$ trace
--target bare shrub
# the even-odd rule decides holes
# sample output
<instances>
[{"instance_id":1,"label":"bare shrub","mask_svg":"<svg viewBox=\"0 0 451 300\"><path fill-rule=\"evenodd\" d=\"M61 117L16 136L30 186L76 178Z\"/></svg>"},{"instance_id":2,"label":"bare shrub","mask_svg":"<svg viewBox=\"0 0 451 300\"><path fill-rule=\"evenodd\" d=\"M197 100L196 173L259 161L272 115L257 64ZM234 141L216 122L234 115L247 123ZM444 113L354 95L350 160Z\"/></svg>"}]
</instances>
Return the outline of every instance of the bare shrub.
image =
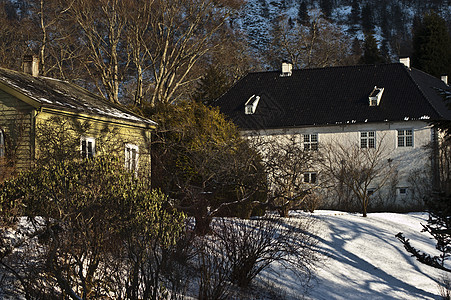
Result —
<instances>
[{"instance_id":1,"label":"bare shrub","mask_svg":"<svg viewBox=\"0 0 451 300\"><path fill-rule=\"evenodd\" d=\"M307 283L317 260L316 249L317 242L310 232L313 225L313 219L286 219L274 217L245 220L223 218L218 220L214 233L217 240L216 247L221 250L229 266L229 280L240 287L247 287L254 278L264 270L271 267L271 264L275 262L292 271Z\"/></svg>"}]
</instances>

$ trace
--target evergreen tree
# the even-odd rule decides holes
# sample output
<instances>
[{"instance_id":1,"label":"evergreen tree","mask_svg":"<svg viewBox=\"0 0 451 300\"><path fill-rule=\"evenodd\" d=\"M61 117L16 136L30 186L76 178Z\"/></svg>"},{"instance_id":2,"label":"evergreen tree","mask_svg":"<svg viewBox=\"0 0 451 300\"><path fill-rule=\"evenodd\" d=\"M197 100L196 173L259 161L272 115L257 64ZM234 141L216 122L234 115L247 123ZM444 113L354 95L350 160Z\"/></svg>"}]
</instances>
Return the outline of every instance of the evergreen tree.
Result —
<instances>
[{"instance_id":1,"label":"evergreen tree","mask_svg":"<svg viewBox=\"0 0 451 300\"><path fill-rule=\"evenodd\" d=\"M320 0L320 7L325 17L326 18L330 18L332 11L332 0Z\"/></svg>"},{"instance_id":2,"label":"evergreen tree","mask_svg":"<svg viewBox=\"0 0 451 300\"><path fill-rule=\"evenodd\" d=\"M442 193L434 196L431 200L425 202L428 208L429 213L429 217L427 225L423 225L423 231L429 232L433 236L436 241L436 249L440 251L439 260L438 260L443 268L445 260L451 255L451 196L444 193Z\"/></svg>"},{"instance_id":3,"label":"evergreen tree","mask_svg":"<svg viewBox=\"0 0 451 300\"><path fill-rule=\"evenodd\" d=\"M362 49L360 43L360 42L356 36L353 40L352 44L352 48L351 48L353 56L359 58L362 56Z\"/></svg>"},{"instance_id":4,"label":"evergreen tree","mask_svg":"<svg viewBox=\"0 0 451 300\"><path fill-rule=\"evenodd\" d=\"M306 5L305 1L301 1L299 5L298 12L298 20L299 24L306 25L309 21L309 17L308 13L307 4Z\"/></svg>"},{"instance_id":5,"label":"evergreen tree","mask_svg":"<svg viewBox=\"0 0 451 300\"><path fill-rule=\"evenodd\" d=\"M364 44L363 49L363 54L360 59L358 63L365 64L377 64L386 62L380 51L376 40L374 37L373 33L370 33L366 35Z\"/></svg>"},{"instance_id":6,"label":"evergreen tree","mask_svg":"<svg viewBox=\"0 0 451 300\"><path fill-rule=\"evenodd\" d=\"M358 0L352 0L351 13L349 16L349 22L351 26L351 30L355 32L358 28L358 24L360 24L360 5Z\"/></svg>"},{"instance_id":7,"label":"evergreen tree","mask_svg":"<svg viewBox=\"0 0 451 300\"><path fill-rule=\"evenodd\" d=\"M193 99L198 102L208 105L218 98L228 89L229 85L227 78L227 76L216 67L210 66L207 70L205 75L201 78L198 86L193 96Z\"/></svg>"},{"instance_id":8,"label":"evergreen tree","mask_svg":"<svg viewBox=\"0 0 451 300\"><path fill-rule=\"evenodd\" d=\"M421 23L414 27L413 45L412 64L414 67L422 70L434 76L439 77L444 74L451 74L451 40L445 20L434 12L429 12L423 16Z\"/></svg>"},{"instance_id":9,"label":"evergreen tree","mask_svg":"<svg viewBox=\"0 0 451 300\"><path fill-rule=\"evenodd\" d=\"M372 8L368 2L362 9L361 18L361 22L362 28L365 33L373 32L374 28L373 13Z\"/></svg>"}]
</instances>

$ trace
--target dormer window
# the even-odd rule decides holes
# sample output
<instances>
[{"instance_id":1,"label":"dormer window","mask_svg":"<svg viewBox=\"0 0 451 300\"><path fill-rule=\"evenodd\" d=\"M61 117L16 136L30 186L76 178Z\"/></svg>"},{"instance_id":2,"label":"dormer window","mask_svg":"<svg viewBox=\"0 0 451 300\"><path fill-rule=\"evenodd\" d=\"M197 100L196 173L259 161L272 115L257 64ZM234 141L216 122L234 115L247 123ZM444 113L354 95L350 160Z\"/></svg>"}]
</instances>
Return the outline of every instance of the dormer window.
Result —
<instances>
[{"instance_id":1,"label":"dormer window","mask_svg":"<svg viewBox=\"0 0 451 300\"><path fill-rule=\"evenodd\" d=\"M384 90L384 88L378 88L376 85L371 93L370 92L369 99L369 105L372 106L379 106L380 101Z\"/></svg>"},{"instance_id":2,"label":"dormer window","mask_svg":"<svg viewBox=\"0 0 451 300\"><path fill-rule=\"evenodd\" d=\"M249 99L245 104L245 113L246 115L253 114L255 113L258 103L260 99L260 96L253 95L253 96L249 98Z\"/></svg>"},{"instance_id":3,"label":"dormer window","mask_svg":"<svg viewBox=\"0 0 451 300\"><path fill-rule=\"evenodd\" d=\"M283 62L282 65L282 72L280 76L283 77L287 77L292 75L292 64L287 62Z\"/></svg>"}]
</instances>

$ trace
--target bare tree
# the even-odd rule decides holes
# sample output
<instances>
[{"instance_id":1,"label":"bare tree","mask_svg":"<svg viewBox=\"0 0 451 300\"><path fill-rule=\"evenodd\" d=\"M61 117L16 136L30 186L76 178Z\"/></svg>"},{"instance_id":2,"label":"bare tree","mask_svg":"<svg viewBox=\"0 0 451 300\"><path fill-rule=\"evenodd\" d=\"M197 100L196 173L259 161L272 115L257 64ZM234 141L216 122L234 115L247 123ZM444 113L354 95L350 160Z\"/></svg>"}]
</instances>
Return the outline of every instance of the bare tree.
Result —
<instances>
[{"instance_id":1,"label":"bare tree","mask_svg":"<svg viewBox=\"0 0 451 300\"><path fill-rule=\"evenodd\" d=\"M389 156L386 144L384 144L384 136L373 143L363 148L359 145L347 145L337 142L327 144L322 147L322 154L321 167L325 175L324 179L328 181L330 188L335 188L341 185L348 187L358 199L361 205L363 216L367 217L367 209L372 197L371 195L379 191L393 177L395 170L395 164Z\"/></svg>"},{"instance_id":2,"label":"bare tree","mask_svg":"<svg viewBox=\"0 0 451 300\"><path fill-rule=\"evenodd\" d=\"M150 102L153 107L158 102L169 102L174 101L178 89L190 82L188 75L200 58L213 48L218 45L218 40L212 39L225 24L234 8L238 5L240 1L184 0L155 0L150 7L151 11L149 21L148 38L141 41L145 44L141 46L147 53L151 66L154 84L154 91Z\"/></svg>"},{"instance_id":3,"label":"bare tree","mask_svg":"<svg viewBox=\"0 0 451 300\"><path fill-rule=\"evenodd\" d=\"M127 22L127 12L133 8L133 1L107 0L94 1L90 0L75 0L70 9L71 14L74 20L80 27L83 33L80 37L81 41L88 50L88 57L85 62L85 70L94 78L99 78L101 82L97 87L101 94L106 93L106 98L112 102L119 103L119 88L122 77L123 68L125 64L121 56L123 53L121 47L125 49L125 46L121 44L124 32Z\"/></svg>"},{"instance_id":4,"label":"bare tree","mask_svg":"<svg viewBox=\"0 0 451 300\"><path fill-rule=\"evenodd\" d=\"M317 149L304 149L303 143L299 140L298 136L280 136L276 139L261 137L253 140L254 146L258 149L262 156L268 183L268 195L267 206L278 211L282 217L287 217L289 210L296 209L307 209L305 201L310 197L314 197L314 192L319 186L316 177L316 172L311 172L316 164L319 157ZM313 177L309 176L314 173Z\"/></svg>"},{"instance_id":5,"label":"bare tree","mask_svg":"<svg viewBox=\"0 0 451 300\"><path fill-rule=\"evenodd\" d=\"M286 16L281 16L272 34L274 38L272 44L273 51L270 51L271 59L277 58L279 64L281 60L289 58L295 68L302 68L321 67L343 65L350 54L351 50L351 44L350 40L337 25L332 24L324 18L320 10L315 10L311 12L312 16L308 24L306 25L290 22Z\"/></svg>"}]
</instances>

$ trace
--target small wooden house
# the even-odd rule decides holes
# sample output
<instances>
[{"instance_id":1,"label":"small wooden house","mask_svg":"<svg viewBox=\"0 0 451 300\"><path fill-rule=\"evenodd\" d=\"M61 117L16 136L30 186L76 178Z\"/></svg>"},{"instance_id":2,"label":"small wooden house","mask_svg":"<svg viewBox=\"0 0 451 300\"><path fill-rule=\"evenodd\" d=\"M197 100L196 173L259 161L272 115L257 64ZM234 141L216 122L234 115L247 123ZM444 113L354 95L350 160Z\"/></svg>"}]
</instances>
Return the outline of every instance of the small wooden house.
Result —
<instances>
[{"instance_id":1,"label":"small wooden house","mask_svg":"<svg viewBox=\"0 0 451 300\"><path fill-rule=\"evenodd\" d=\"M16 170L24 170L31 167L35 159L57 154L76 155L86 158L95 156L99 154L112 154L123 158L125 167L139 173L150 173L150 151L151 133L157 124L149 119L143 118L129 111L120 105L112 103L76 85L65 81L39 76L36 60L31 59L24 63L24 73L0 68L0 158L5 161ZM3 163L2 173L10 172Z\"/></svg>"}]
</instances>

